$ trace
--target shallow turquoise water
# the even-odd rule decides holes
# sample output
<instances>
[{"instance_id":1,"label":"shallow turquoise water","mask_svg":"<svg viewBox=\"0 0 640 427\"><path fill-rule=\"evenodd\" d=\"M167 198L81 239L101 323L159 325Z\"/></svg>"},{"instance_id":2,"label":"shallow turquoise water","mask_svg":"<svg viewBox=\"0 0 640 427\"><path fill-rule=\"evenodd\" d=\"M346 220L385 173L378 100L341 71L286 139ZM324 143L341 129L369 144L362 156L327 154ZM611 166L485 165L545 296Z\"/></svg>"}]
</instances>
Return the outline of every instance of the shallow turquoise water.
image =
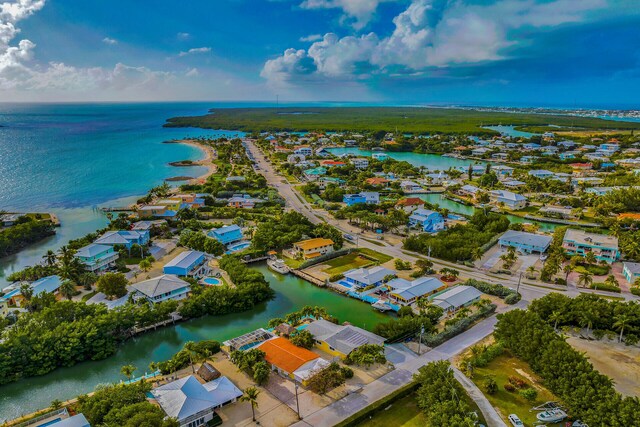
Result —
<instances>
[{"instance_id":1,"label":"shallow turquoise water","mask_svg":"<svg viewBox=\"0 0 640 427\"><path fill-rule=\"evenodd\" d=\"M397 152L383 151L391 158L401 161L406 161L415 166L422 166L430 170L446 170L452 167L468 167L469 164L482 163L484 162L465 160L448 157L444 157L434 154L426 154L410 152ZM356 147L341 147L328 149L334 155L349 154L360 156L370 157L374 151L368 150L363 150Z\"/></svg>"}]
</instances>

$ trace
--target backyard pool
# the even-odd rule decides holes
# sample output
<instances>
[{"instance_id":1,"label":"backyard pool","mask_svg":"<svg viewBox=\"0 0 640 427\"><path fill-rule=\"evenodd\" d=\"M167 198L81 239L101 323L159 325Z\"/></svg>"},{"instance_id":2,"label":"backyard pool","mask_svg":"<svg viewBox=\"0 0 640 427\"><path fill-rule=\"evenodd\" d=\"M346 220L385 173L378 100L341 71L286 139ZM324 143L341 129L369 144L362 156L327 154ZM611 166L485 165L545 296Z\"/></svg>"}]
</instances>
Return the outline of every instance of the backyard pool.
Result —
<instances>
[{"instance_id":1,"label":"backyard pool","mask_svg":"<svg viewBox=\"0 0 640 427\"><path fill-rule=\"evenodd\" d=\"M227 249L226 254L229 254L234 253L240 251L249 247L251 243L247 241L242 241L228 246Z\"/></svg>"},{"instance_id":2,"label":"backyard pool","mask_svg":"<svg viewBox=\"0 0 640 427\"><path fill-rule=\"evenodd\" d=\"M217 286L222 284L222 281L219 279L212 277L207 277L202 280L202 282L205 284L211 286Z\"/></svg>"}]
</instances>

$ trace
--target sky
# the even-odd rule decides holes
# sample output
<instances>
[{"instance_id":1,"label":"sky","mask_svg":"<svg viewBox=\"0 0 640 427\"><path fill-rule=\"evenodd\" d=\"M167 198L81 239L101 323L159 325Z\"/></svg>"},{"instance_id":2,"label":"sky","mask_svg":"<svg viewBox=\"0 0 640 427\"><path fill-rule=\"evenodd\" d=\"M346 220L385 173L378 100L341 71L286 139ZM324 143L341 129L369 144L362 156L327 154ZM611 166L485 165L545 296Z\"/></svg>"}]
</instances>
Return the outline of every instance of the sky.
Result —
<instances>
[{"instance_id":1,"label":"sky","mask_svg":"<svg viewBox=\"0 0 640 427\"><path fill-rule=\"evenodd\" d=\"M0 102L207 100L211 101L273 101L277 96L282 102L331 101L411 105L436 104L640 108L640 0L154 0L0 0Z\"/></svg>"}]
</instances>

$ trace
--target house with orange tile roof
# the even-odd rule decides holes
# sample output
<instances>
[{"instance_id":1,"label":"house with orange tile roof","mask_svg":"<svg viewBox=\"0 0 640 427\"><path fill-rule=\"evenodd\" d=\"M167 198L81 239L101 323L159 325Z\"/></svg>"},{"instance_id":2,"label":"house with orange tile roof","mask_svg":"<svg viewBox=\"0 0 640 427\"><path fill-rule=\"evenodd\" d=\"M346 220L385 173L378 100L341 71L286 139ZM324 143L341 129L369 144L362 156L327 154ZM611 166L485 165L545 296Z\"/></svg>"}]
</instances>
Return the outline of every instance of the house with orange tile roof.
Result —
<instances>
[{"instance_id":1,"label":"house with orange tile roof","mask_svg":"<svg viewBox=\"0 0 640 427\"><path fill-rule=\"evenodd\" d=\"M266 362L270 364L272 369L280 374L306 386L308 380L321 370L327 367L330 363L322 358L317 354L304 348L296 346L286 338L282 337L278 337L265 341L255 348L264 352Z\"/></svg>"},{"instance_id":2,"label":"house with orange tile roof","mask_svg":"<svg viewBox=\"0 0 640 427\"><path fill-rule=\"evenodd\" d=\"M304 259L310 259L330 253L334 251L334 243L331 239L321 238L315 238L293 243L293 252Z\"/></svg>"},{"instance_id":3,"label":"house with orange tile roof","mask_svg":"<svg viewBox=\"0 0 640 427\"><path fill-rule=\"evenodd\" d=\"M425 205L425 203L422 199L415 197L404 198L399 200L395 205L396 209L402 210L407 213L410 213L419 208Z\"/></svg>"},{"instance_id":4,"label":"house with orange tile roof","mask_svg":"<svg viewBox=\"0 0 640 427\"><path fill-rule=\"evenodd\" d=\"M366 184L374 186L382 186L390 182L388 179L379 177L373 177L371 178L367 178L365 181Z\"/></svg>"}]
</instances>

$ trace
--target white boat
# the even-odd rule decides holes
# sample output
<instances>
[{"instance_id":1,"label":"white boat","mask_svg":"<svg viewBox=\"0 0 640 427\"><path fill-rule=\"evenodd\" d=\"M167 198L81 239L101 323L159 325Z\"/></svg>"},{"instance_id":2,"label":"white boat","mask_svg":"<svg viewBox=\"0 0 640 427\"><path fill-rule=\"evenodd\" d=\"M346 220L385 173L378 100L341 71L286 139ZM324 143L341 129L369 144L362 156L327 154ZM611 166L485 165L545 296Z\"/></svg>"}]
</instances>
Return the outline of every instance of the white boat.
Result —
<instances>
[{"instance_id":1,"label":"white boat","mask_svg":"<svg viewBox=\"0 0 640 427\"><path fill-rule=\"evenodd\" d=\"M290 269L282 259L268 259L267 262L268 267L272 270L278 273L282 274L286 274L290 272Z\"/></svg>"},{"instance_id":2,"label":"white boat","mask_svg":"<svg viewBox=\"0 0 640 427\"><path fill-rule=\"evenodd\" d=\"M560 409L551 409L537 414L537 420L548 423L558 423L567 418L567 414L564 410Z\"/></svg>"},{"instance_id":3,"label":"white boat","mask_svg":"<svg viewBox=\"0 0 640 427\"><path fill-rule=\"evenodd\" d=\"M388 311L393 309L383 300L379 300L372 304L372 307L378 310L383 312Z\"/></svg>"}]
</instances>

